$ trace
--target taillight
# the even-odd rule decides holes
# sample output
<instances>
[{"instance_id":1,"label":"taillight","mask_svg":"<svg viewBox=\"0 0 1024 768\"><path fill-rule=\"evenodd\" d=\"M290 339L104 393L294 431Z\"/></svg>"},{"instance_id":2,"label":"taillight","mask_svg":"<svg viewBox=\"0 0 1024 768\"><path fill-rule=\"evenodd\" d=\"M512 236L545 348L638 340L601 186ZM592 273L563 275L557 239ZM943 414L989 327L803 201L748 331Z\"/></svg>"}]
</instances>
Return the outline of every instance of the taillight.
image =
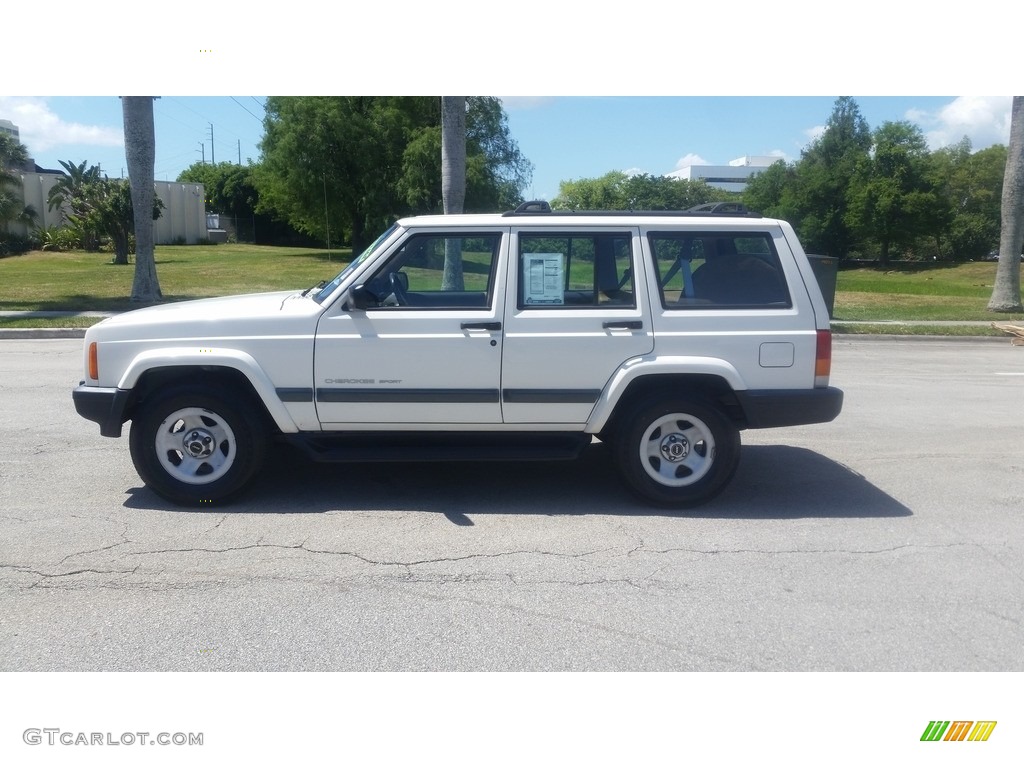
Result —
<instances>
[{"instance_id":1,"label":"taillight","mask_svg":"<svg viewBox=\"0 0 1024 768\"><path fill-rule=\"evenodd\" d=\"M98 346L97 342L93 342L89 345L88 352L88 373L91 380L99 380L98 371Z\"/></svg>"},{"instance_id":2,"label":"taillight","mask_svg":"<svg viewBox=\"0 0 1024 768\"><path fill-rule=\"evenodd\" d=\"M824 387L828 386L830 374L832 353L832 335L830 330L817 330L815 374L814 383L815 387Z\"/></svg>"}]
</instances>

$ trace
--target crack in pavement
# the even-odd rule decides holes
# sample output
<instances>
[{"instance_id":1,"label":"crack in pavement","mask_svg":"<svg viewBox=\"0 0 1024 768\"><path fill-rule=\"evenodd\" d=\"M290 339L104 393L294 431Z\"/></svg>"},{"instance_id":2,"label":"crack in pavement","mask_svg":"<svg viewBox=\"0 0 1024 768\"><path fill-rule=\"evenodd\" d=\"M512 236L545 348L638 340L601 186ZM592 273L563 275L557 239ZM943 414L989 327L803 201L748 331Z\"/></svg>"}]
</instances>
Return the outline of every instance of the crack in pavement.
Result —
<instances>
[{"instance_id":1,"label":"crack in pavement","mask_svg":"<svg viewBox=\"0 0 1024 768\"><path fill-rule=\"evenodd\" d=\"M377 560L352 551L319 549L308 547L305 541L299 544L282 544L264 543L261 539L252 544L221 548L190 547L155 550L144 550L121 554L121 558L137 555L204 553L217 554L255 549L273 549L300 550L311 554L354 558L370 565L404 567L408 568L425 565L467 561L475 559L488 559L521 555L534 555L574 559L589 556L612 550L608 548L579 553L566 553L537 550L518 550L494 553L479 553L457 556L405 561L399 560Z\"/></svg>"}]
</instances>

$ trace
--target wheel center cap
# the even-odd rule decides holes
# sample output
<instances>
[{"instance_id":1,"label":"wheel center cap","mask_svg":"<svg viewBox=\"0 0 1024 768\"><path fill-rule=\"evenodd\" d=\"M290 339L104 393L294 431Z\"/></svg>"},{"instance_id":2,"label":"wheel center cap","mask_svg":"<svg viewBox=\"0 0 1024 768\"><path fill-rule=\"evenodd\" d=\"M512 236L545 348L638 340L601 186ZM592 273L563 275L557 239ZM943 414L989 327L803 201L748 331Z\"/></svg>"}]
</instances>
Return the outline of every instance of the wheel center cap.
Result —
<instances>
[{"instance_id":1,"label":"wheel center cap","mask_svg":"<svg viewBox=\"0 0 1024 768\"><path fill-rule=\"evenodd\" d=\"M209 457L214 451L216 446L213 435L208 431L201 429L188 430L183 441L183 448L190 456L197 459L201 459Z\"/></svg>"},{"instance_id":2,"label":"wheel center cap","mask_svg":"<svg viewBox=\"0 0 1024 768\"><path fill-rule=\"evenodd\" d=\"M660 450L661 454L667 461L674 462L679 462L685 459L688 455L690 451L690 445L688 441L684 436L677 433L672 433L667 436L661 441Z\"/></svg>"}]
</instances>

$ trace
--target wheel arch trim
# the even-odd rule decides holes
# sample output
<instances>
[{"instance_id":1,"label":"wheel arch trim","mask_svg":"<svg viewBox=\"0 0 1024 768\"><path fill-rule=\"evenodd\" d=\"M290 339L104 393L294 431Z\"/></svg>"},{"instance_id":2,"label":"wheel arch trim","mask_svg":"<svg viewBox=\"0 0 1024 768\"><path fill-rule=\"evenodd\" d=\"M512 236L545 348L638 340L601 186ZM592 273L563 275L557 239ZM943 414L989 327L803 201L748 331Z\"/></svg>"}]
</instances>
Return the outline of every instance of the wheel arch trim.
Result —
<instances>
[{"instance_id":1,"label":"wheel arch trim","mask_svg":"<svg viewBox=\"0 0 1024 768\"><path fill-rule=\"evenodd\" d=\"M600 432L610 421L624 394L633 383L644 377L653 376L670 376L674 378L685 378L689 376L707 376L720 378L734 391L746 390L747 386L738 370L727 361L717 358L694 356L674 356L645 359L636 358L623 364L608 381L592 412L585 431L592 433Z\"/></svg>"},{"instance_id":2,"label":"wheel arch trim","mask_svg":"<svg viewBox=\"0 0 1024 768\"><path fill-rule=\"evenodd\" d=\"M126 368L118 384L118 389L132 390L146 372L156 369L167 371L176 368L228 368L236 371L246 378L261 401L268 414L281 432L294 433L300 431L281 400L271 379L250 354L234 349L189 347L191 348L164 348L140 352Z\"/></svg>"}]
</instances>

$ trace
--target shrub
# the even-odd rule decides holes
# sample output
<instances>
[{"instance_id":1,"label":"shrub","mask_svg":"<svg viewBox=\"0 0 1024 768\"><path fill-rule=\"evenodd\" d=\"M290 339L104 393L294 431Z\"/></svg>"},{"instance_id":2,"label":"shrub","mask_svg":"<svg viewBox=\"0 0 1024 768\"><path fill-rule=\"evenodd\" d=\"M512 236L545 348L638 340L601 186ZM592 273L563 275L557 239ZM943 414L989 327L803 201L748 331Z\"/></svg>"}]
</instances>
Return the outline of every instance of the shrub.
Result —
<instances>
[{"instance_id":1,"label":"shrub","mask_svg":"<svg viewBox=\"0 0 1024 768\"><path fill-rule=\"evenodd\" d=\"M53 226L36 228L31 235L37 243L37 247L42 250L64 252L82 248L82 243L77 231L69 227L58 227Z\"/></svg>"},{"instance_id":2,"label":"shrub","mask_svg":"<svg viewBox=\"0 0 1024 768\"><path fill-rule=\"evenodd\" d=\"M0 258L25 253L33 249L33 243L29 237L16 234L0 232Z\"/></svg>"}]
</instances>

